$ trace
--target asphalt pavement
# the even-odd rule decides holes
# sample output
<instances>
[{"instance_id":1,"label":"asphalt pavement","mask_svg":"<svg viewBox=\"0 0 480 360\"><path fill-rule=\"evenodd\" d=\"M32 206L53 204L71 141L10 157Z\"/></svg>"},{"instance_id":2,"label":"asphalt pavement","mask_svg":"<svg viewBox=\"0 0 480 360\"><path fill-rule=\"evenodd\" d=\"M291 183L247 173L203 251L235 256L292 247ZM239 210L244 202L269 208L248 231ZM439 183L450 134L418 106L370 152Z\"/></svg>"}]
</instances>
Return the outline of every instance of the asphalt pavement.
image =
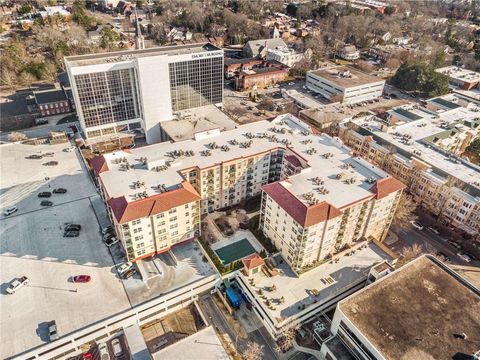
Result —
<instances>
[{"instance_id":1,"label":"asphalt pavement","mask_svg":"<svg viewBox=\"0 0 480 360\"><path fill-rule=\"evenodd\" d=\"M414 244L420 245L425 253L436 253L441 252L447 255L452 260L452 264L475 266L480 266L480 261L476 261L474 260L469 263L460 258L457 254L460 251L448 243L447 239L430 231L426 227L422 230L419 230L410 225L410 228L398 231L396 234L398 236L398 240L390 245L388 246L398 253L400 253L403 247L410 247Z\"/></svg>"},{"instance_id":2,"label":"asphalt pavement","mask_svg":"<svg viewBox=\"0 0 480 360\"><path fill-rule=\"evenodd\" d=\"M236 343L239 353L242 353L247 347L248 341L253 341L264 346L264 352L262 358L264 360L277 360L278 358L276 354L265 339L263 334L258 330L249 333L247 339L242 339L230 325L224 315L222 310L220 310L213 300L211 296L207 295L201 297L201 299L199 303L202 310L214 327L219 331L228 334L233 344Z\"/></svg>"}]
</instances>

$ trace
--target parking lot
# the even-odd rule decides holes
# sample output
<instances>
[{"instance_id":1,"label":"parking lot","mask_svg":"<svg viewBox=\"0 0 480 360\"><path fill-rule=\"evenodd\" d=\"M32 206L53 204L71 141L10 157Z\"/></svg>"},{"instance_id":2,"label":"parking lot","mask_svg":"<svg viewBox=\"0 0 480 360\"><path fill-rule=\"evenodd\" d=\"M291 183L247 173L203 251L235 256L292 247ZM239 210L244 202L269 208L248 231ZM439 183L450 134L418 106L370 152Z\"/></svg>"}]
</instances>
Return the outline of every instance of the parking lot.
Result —
<instances>
[{"instance_id":1,"label":"parking lot","mask_svg":"<svg viewBox=\"0 0 480 360\"><path fill-rule=\"evenodd\" d=\"M121 281L117 277L113 262L108 250L102 243L97 216L104 218L105 214L96 214L91 204L98 204L98 195L76 151L68 152L61 151L70 144L50 145L32 145L10 144L1 146L1 165L4 175L8 170L8 176L1 176L1 191L2 213L0 221L0 282L1 286L0 303L1 312L0 331L2 335L1 358L6 358L33 348L49 341L47 322L55 319L60 337L102 319L129 308L130 304ZM49 191L59 187L67 189L66 194L53 194L48 200L54 202L52 207L41 207L38 192ZM30 281L29 285L12 295L7 295L6 289L12 280L26 275ZM64 224L74 222L82 226L79 237L63 238ZM83 284L72 283L72 275L91 275L91 282ZM54 156L36 160L24 159L27 155L54 152ZM18 211L7 218L3 214L5 207L17 206ZM42 166L46 161L59 161L57 166Z\"/></svg>"}]
</instances>

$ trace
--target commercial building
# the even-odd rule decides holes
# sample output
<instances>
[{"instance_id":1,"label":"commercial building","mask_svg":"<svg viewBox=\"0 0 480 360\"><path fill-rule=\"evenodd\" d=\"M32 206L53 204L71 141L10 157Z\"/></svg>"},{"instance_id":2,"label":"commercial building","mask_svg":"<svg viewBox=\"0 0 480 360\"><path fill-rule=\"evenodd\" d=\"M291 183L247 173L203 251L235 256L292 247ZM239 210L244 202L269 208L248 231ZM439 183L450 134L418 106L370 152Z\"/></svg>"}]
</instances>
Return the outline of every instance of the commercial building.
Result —
<instances>
[{"instance_id":1,"label":"commercial building","mask_svg":"<svg viewBox=\"0 0 480 360\"><path fill-rule=\"evenodd\" d=\"M35 104L32 110L40 113L40 116L45 117L67 113L69 113L73 111L69 100L66 93L63 89L58 89L57 88L44 90L34 91L31 97Z\"/></svg>"},{"instance_id":2,"label":"commercial building","mask_svg":"<svg viewBox=\"0 0 480 360\"><path fill-rule=\"evenodd\" d=\"M126 51L65 57L65 62L71 85L81 127L87 139L124 131L142 128L145 132L147 143L160 142L162 137L159 122L171 120L175 112L211 104L221 105L223 100L223 51L209 43L204 43Z\"/></svg>"},{"instance_id":3,"label":"commercial building","mask_svg":"<svg viewBox=\"0 0 480 360\"><path fill-rule=\"evenodd\" d=\"M307 88L333 101L340 101L344 103L356 103L375 99L381 97L385 81L364 73L352 67L346 66L336 66L315 70L307 71L306 84Z\"/></svg>"},{"instance_id":4,"label":"commercial building","mask_svg":"<svg viewBox=\"0 0 480 360\"><path fill-rule=\"evenodd\" d=\"M479 105L472 103L462 106L463 102L459 100L455 102L455 94L427 100L428 109L413 105L402 106L389 110L382 118L371 115L348 120L340 125L340 137L358 155L387 171L408 185L410 191L419 204L441 219L444 224L457 228L477 238L480 232L480 168L459 156L470 142L480 135Z\"/></svg>"},{"instance_id":5,"label":"commercial building","mask_svg":"<svg viewBox=\"0 0 480 360\"><path fill-rule=\"evenodd\" d=\"M248 58L239 58L241 59L233 58L225 58L224 63L224 70L226 79L230 79L234 77L236 73L240 71L251 70L255 67L261 67L264 62L262 59Z\"/></svg>"},{"instance_id":6,"label":"commercial building","mask_svg":"<svg viewBox=\"0 0 480 360\"><path fill-rule=\"evenodd\" d=\"M475 88L479 88L480 80L480 73L475 71L462 68L455 66L450 66L441 68L435 70L449 77L449 83L452 87L461 89L466 90L470 90Z\"/></svg>"},{"instance_id":7,"label":"commercial building","mask_svg":"<svg viewBox=\"0 0 480 360\"><path fill-rule=\"evenodd\" d=\"M346 359L341 356L347 349L353 359L372 360L417 359L477 359L480 354L478 344L475 340L480 332L480 290L435 258L425 255L382 278L338 303L331 326L332 337L323 344L321 350L324 359Z\"/></svg>"},{"instance_id":8,"label":"commercial building","mask_svg":"<svg viewBox=\"0 0 480 360\"><path fill-rule=\"evenodd\" d=\"M339 50L338 55L343 59L349 61L356 60L360 58L360 54L359 50L354 46L356 45L347 45L345 46Z\"/></svg>"},{"instance_id":9,"label":"commercial building","mask_svg":"<svg viewBox=\"0 0 480 360\"><path fill-rule=\"evenodd\" d=\"M298 52L293 49L286 47L277 47L272 49L268 47L266 54L266 60L275 61L280 63L289 67L293 67L297 63L305 59L306 57L305 53L301 52Z\"/></svg>"},{"instance_id":10,"label":"commercial building","mask_svg":"<svg viewBox=\"0 0 480 360\"><path fill-rule=\"evenodd\" d=\"M171 246L191 239L200 234L200 215L238 204L252 197L262 194L261 226L264 233L271 238L288 263L296 270L315 263L355 243L368 238L382 240L386 234L404 185L381 170L361 159L352 157L349 150L338 139L317 135L313 128L287 113L271 121L261 121L222 132L218 129L195 134L195 139L172 143L162 143L127 151L121 151L94 158L92 165L113 224L129 258L133 260L168 250Z\"/></svg>"},{"instance_id":11,"label":"commercial building","mask_svg":"<svg viewBox=\"0 0 480 360\"><path fill-rule=\"evenodd\" d=\"M242 70L237 72L234 77L234 87L236 90L243 91L258 88L266 88L276 84L287 79L289 71L288 67L275 61L265 61L260 66L251 68L250 70Z\"/></svg>"}]
</instances>

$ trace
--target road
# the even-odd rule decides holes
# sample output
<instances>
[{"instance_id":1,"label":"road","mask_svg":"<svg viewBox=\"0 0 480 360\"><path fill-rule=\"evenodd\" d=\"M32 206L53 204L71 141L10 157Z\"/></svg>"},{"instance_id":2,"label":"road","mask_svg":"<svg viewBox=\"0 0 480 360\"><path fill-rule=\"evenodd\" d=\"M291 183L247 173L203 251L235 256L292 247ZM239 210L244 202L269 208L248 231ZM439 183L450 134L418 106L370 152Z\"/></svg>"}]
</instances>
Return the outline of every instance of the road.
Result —
<instances>
[{"instance_id":1,"label":"road","mask_svg":"<svg viewBox=\"0 0 480 360\"><path fill-rule=\"evenodd\" d=\"M261 360L277 360L278 358L275 352L271 348L269 344L265 339L263 334L258 330L249 333L247 339L242 339L230 325L222 312L214 302L211 296L207 295L201 297L201 299L199 303L202 310L209 319L211 323L216 329L222 333L227 333L234 344L237 343L237 349L240 354L247 348L248 341L253 341L264 346L264 352Z\"/></svg>"},{"instance_id":2,"label":"road","mask_svg":"<svg viewBox=\"0 0 480 360\"><path fill-rule=\"evenodd\" d=\"M410 247L414 244L421 245L424 252L427 253L431 253L432 251L441 252L449 256L452 260L452 264L475 266L480 266L480 261L473 261L468 263L455 254L459 251L448 243L445 239L440 236L435 234L427 229L419 230L412 226L408 229L399 231L397 234L399 240L388 246L398 253L400 252L403 247Z\"/></svg>"}]
</instances>

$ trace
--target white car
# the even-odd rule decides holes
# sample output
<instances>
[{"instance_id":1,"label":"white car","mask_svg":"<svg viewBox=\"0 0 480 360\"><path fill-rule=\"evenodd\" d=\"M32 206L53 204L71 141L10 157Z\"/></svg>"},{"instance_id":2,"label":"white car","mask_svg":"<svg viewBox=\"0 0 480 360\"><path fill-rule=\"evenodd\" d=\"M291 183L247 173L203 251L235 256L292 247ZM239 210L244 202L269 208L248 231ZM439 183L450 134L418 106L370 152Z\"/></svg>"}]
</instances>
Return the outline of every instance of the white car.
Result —
<instances>
[{"instance_id":1,"label":"white car","mask_svg":"<svg viewBox=\"0 0 480 360\"><path fill-rule=\"evenodd\" d=\"M113 231L113 227L111 226L106 226L108 227L104 227L101 231L102 235L106 235L108 233L112 233Z\"/></svg>"},{"instance_id":2,"label":"white car","mask_svg":"<svg viewBox=\"0 0 480 360\"><path fill-rule=\"evenodd\" d=\"M7 208L4 212L4 216L8 216L16 212L17 210L18 212L18 208L16 207L9 207L11 208Z\"/></svg>"},{"instance_id":3,"label":"white car","mask_svg":"<svg viewBox=\"0 0 480 360\"><path fill-rule=\"evenodd\" d=\"M439 231L435 228L430 226L430 227L427 228L428 230L436 234L437 235L439 235Z\"/></svg>"},{"instance_id":4,"label":"white car","mask_svg":"<svg viewBox=\"0 0 480 360\"><path fill-rule=\"evenodd\" d=\"M110 247L115 244L119 242L120 241L116 238L114 237L110 237L112 238L109 238L105 240L104 241L105 245L108 247Z\"/></svg>"},{"instance_id":5,"label":"white car","mask_svg":"<svg viewBox=\"0 0 480 360\"><path fill-rule=\"evenodd\" d=\"M295 85L295 83L293 82L288 83L289 86Z\"/></svg>"},{"instance_id":6,"label":"white car","mask_svg":"<svg viewBox=\"0 0 480 360\"><path fill-rule=\"evenodd\" d=\"M127 271L131 268L132 268L133 264L131 262L127 262L122 264L117 268L120 275L121 275Z\"/></svg>"},{"instance_id":7,"label":"white car","mask_svg":"<svg viewBox=\"0 0 480 360\"><path fill-rule=\"evenodd\" d=\"M414 228L419 229L417 230L422 230L424 229L423 225L422 225L419 223L415 221L410 221L410 222Z\"/></svg>"},{"instance_id":8,"label":"white car","mask_svg":"<svg viewBox=\"0 0 480 360\"><path fill-rule=\"evenodd\" d=\"M66 148L62 151L67 152L71 152L75 150L77 148L75 147L70 147Z\"/></svg>"},{"instance_id":9,"label":"white car","mask_svg":"<svg viewBox=\"0 0 480 360\"><path fill-rule=\"evenodd\" d=\"M472 262L471 261L471 258L466 254L460 252L456 254L460 257L460 258L468 263Z\"/></svg>"},{"instance_id":10,"label":"white car","mask_svg":"<svg viewBox=\"0 0 480 360\"><path fill-rule=\"evenodd\" d=\"M100 360L109 360L110 358L108 349L106 344L104 343L100 343L99 345L98 343L98 348L100 356Z\"/></svg>"},{"instance_id":11,"label":"white car","mask_svg":"<svg viewBox=\"0 0 480 360\"><path fill-rule=\"evenodd\" d=\"M13 280L10 284L6 291L9 294L13 294L21 288L29 284L29 280L26 276L22 276L21 278Z\"/></svg>"},{"instance_id":12,"label":"white car","mask_svg":"<svg viewBox=\"0 0 480 360\"><path fill-rule=\"evenodd\" d=\"M113 351L115 356L118 357L122 355L123 354L123 350L120 342L118 338L114 338L111 343L112 345Z\"/></svg>"}]
</instances>

